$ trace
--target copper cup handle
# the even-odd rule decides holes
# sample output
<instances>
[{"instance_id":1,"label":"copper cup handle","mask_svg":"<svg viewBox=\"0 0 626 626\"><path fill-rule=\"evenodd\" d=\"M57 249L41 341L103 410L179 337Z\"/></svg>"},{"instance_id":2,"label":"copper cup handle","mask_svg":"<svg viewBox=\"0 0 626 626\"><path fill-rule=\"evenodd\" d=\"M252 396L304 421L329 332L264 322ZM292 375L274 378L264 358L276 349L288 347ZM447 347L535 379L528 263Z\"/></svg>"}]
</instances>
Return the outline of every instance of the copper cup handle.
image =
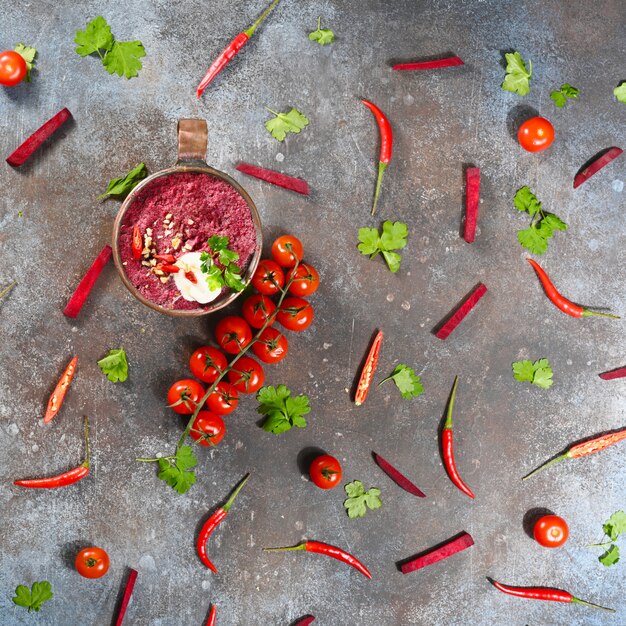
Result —
<instances>
[{"instance_id":1,"label":"copper cup handle","mask_svg":"<svg viewBox=\"0 0 626 626\"><path fill-rule=\"evenodd\" d=\"M200 163L206 166L206 157L208 137L207 120L199 119L180 119L178 122L177 132L178 136L178 164L185 163Z\"/></svg>"}]
</instances>

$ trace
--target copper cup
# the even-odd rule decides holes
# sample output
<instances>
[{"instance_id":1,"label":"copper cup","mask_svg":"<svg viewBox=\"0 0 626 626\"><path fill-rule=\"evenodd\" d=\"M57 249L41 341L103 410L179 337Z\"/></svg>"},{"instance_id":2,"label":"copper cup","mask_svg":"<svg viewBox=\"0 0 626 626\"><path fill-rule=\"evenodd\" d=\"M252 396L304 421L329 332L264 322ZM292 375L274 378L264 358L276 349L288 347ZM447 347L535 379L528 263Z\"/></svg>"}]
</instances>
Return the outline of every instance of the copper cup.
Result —
<instances>
[{"instance_id":1,"label":"copper cup","mask_svg":"<svg viewBox=\"0 0 626 626\"><path fill-rule=\"evenodd\" d=\"M136 298L148 307L165 314L178 317L197 317L212 313L226 306L236 299L241 292L232 291L201 308L190 310L179 310L166 308L145 298L130 281L122 264L119 246L120 229L125 215L138 193L158 177L180 173L199 173L208 174L221 179L233 187L246 201L255 227L256 237L256 246L245 273L242 278L245 285L249 283L258 265L262 247L262 230L260 218L257 208L249 195L239 183L224 173L214 169L206 163L207 140L208 134L206 121L199 119L181 119L178 123L178 160L174 166L160 171L149 176L136 186L123 202L116 217L113 228L113 241L112 245L114 262L123 283Z\"/></svg>"}]
</instances>

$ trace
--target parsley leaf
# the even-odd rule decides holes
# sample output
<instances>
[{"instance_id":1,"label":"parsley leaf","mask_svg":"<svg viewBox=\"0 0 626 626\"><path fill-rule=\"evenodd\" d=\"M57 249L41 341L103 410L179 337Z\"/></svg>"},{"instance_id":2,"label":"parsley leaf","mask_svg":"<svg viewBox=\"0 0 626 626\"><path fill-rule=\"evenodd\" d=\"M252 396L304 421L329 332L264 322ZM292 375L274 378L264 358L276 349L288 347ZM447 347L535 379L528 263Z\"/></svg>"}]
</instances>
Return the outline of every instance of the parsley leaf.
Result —
<instances>
[{"instance_id":1,"label":"parsley leaf","mask_svg":"<svg viewBox=\"0 0 626 626\"><path fill-rule=\"evenodd\" d=\"M391 375L381 381L379 385L392 379L400 392L403 398L409 400L420 395L424 392L424 388L419 377L412 368L405 364L400 363L396 366Z\"/></svg>"},{"instance_id":2,"label":"parsley leaf","mask_svg":"<svg viewBox=\"0 0 626 626\"><path fill-rule=\"evenodd\" d=\"M371 488L366 492L361 481L356 480L345 485L344 489L348 497L343 504L350 518L364 517L368 508L372 510L380 508L382 504L380 497L381 491L377 488Z\"/></svg>"},{"instance_id":3,"label":"parsley leaf","mask_svg":"<svg viewBox=\"0 0 626 626\"><path fill-rule=\"evenodd\" d=\"M521 230L517 232L517 238L519 243L533 254L542 255L548 250L548 242L545 236L541 232L539 228L535 226L532 226L527 229Z\"/></svg>"},{"instance_id":4,"label":"parsley leaf","mask_svg":"<svg viewBox=\"0 0 626 626\"><path fill-rule=\"evenodd\" d=\"M106 21L102 16L98 16L88 23L85 31L77 31L74 41L78 46L75 51L81 56L85 56L96 53L102 58L100 50L108 51L113 47L114 39L110 27Z\"/></svg>"},{"instance_id":5,"label":"parsley leaf","mask_svg":"<svg viewBox=\"0 0 626 626\"><path fill-rule=\"evenodd\" d=\"M145 50L143 45L139 40L124 42L115 41L112 48L106 54L103 60L103 64L109 74L117 73L120 76L124 76L128 79L138 76L138 71L142 68L142 64L139 59L145 56Z\"/></svg>"},{"instance_id":6,"label":"parsley leaf","mask_svg":"<svg viewBox=\"0 0 626 626\"><path fill-rule=\"evenodd\" d=\"M123 349L111 349L106 356L97 362L98 365L101 370L107 377L113 383L126 381L128 377L128 364L126 355Z\"/></svg>"},{"instance_id":7,"label":"parsley leaf","mask_svg":"<svg viewBox=\"0 0 626 626\"><path fill-rule=\"evenodd\" d=\"M610 518L603 524L603 529L606 535L614 542L620 534L626 532L626 513L620 510L612 514Z\"/></svg>"},{"instance_id":8,"label":"parsley leaf","mask_svg":"<svg viewBox=\"0 0 626 626\"><path fill-rule=\"evenodd\" d=\"M283 141L288 133L292 133L297 134L309 124L308 118L294 107L287 113L279 113L265 107L267 111L276 116L276 117L265 122L265 127L277 141Z\"/></svg>"},{"instance_id":9,"label":"parsley leaf","mask_svg":"<svg viewBox=\"0 0 626 626\"><path fill-rule=\"evenodd\" d=\"M560 88L558 91L556 90L550 93L550 97L558 108L562 108L566 103L567 99L577 99L579 95L580 91L574 87L569 84L565 83Z\"/></svg>"},{"instance_id":10,"label":"parsley leaf","mask_svg":"<svg viewBox=\"0 0 626 626\"><path fill-rule=\"evenodd\" d=\"M514 206L521 212L526 212L533 216L541 211L541 204L528 186L524 186L518 189L514 197Z\"/></svg>"},{"instance_id":11,"label":"parsley leaf","mask_svg":"<svg viewBox=\"0 0 626 626\"><path fill-rule=\"evenodd\" d=\"M291 392L283 383L277 387L269 386L262 387L258 392L256 397L260 404L257 411L266 417L262 427L264 431L279 434L287 431L294 427L302 428L306 427L307 423L303 416L310 412L309 400L308 396L301 394L291 398Z\"/></svg>"},{"instance_id":12,"label":"parsley leaf","mask_svg":"<svg viewBox=\"0 0 626 626\"><path fill-rule=\"evenodd\" d=\"M360 252L373 258L379 253L381 253L387 264L391 272L395 273L400 269L401 256L392 250L403 249L407 243L408 229L405 223L399 222L392 222L387 220L383 223L381 235L376 228L360 228L358 232L358 238L360 242L357 247Z\"/></svg>"},{"instance_id":13,"label":"parsley leaf","mask_svg":"<svg viewBox=\"0 0 626 626\"><path fill-rule=\"evenodd\" d=\"M544 358L534 362L527 360L517 361L512 364L512 369L516 380L521 381L527 381L544 389L550 388L553 384L553 373L548 359Z\"/></svg>"},{"instance_id":14,"label":"parsley leaf","mask_svg":"<svg viewBox=\"0 0 626 626\"><path fill-rule=\"evenodd\" d=\"M309 40L313 41L317 41L320 45L324 46L331 43L335 40L335 36L333 31L329 29L321 29L321 17L318 16L317 29L309 34Z\"/></svg>"},{"instance_id":15,"label":"parsley leaf","mask_svg":"<svg viewBox=\"0 0 626 626\"><path fill-rule=\"evenodd\" d=\"M31 82L31 72L34 67L34 60L37 53L36 49L30 46L26 46L22 43L18 43L13 50L23 57L27 67L27 73L25 79L26 82Z\"/></svg>"},{"instance_id":16,"label":"parsley leaf","mask_svg":"<svg viewBox=\"0 0 626 626\"><path fill-rule=\"evenodd\" d=\"M532 75L532 63L529 59L529 70L526 69L526 65L518 51L513 53L506 53L505 56L507 63L505 80L500 87L505 90L524 96L530 92L530 79Z\"/></svg>"},{"instance_id":17,"label":"parsley leaf","mask_svg":"<svg viewBox=\"0 0 626 626\"><path fill-rule=\"evenodd\" d=\"M212 255L205 251L201 253L200 258L201 264L200 268L203 273L209 289L214 290L222 289L225 285L237 292L241 291L246 287L241 277L242 269L233 262L239 260L239 254L228 248L229 237L213 235L208 239L207 243L213 254ZM220 264L224 267L220 268L214 260L214 256L218 257Z\"/></svg>"},{"instance_id":18,"label":"parsley leaf","mask_svg":"<svg viewBox=\"0 0 626 626\"><path fill-rule=\"evenodd\" d=\"M186 493L196 481L196 475L192 470L197 464L197 460L190 445L184 445L179 448L173 458L171 457L160 458L158 462L160 470L158 474L158 478L165 481L168 485L181 494Z\"/></svg>"},{"instance_id":19,"label":"parsley leaf","mask_svg":"<svg viewBox=\"0 0 626 626\"><path fill-rule=\"evenodd\" d=\"M613 94L620 103L626 104L626 80L618 86L613 90Z\"/></svg>"},{"instance_id":20,"label":"parsley leaf","mask_svg":"<svg viewBox=\"0 0 626 626\"><path fill-rule=\"evenodd\" d=\"M608 567L617 563L620 559L620 555L619 548L616 544L612 544L603 554L598 557L598 559L604 566Z\"/></svg>"},{"instance_id":21,"label":"parsley leaf","mask_svg":"<svg viewBox=\"0 0 626 626\"><path fill-rule=\"evenodd\" d=\"M52 588L50 582L46 581L34 582L30 591L26 585L18 585L15 591L16 596L11 599L17 605L27 608L29 612L34 611L39 612L43 603L50 600L53 596Z\"/></svg>"},{"instance_id":22,"label":"parsley leaf","mask_svg":"<svg viewBox=\"0 0 626 626\"><path fill-rule=\"evenodd\" d=\"M127 196L138 183L148 175L148 171L144 163L142 162L124 176L122 177L111 179L105 193L97 197L98 200L109 196L113 196L119 198L123 198Z\"/></svg>"}]
</instances>

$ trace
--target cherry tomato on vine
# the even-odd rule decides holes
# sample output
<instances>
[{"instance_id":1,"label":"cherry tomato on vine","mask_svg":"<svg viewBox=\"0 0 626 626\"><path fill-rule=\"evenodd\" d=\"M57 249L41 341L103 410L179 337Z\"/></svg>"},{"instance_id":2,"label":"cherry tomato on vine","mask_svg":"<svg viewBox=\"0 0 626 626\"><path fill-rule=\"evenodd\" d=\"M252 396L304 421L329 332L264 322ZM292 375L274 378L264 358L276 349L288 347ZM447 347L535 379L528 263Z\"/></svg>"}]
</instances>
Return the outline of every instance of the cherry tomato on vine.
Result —
<instances>
[{"instance_id":1,"label":"cherry tomato on vine","mask_svg":"<svg viewBox=\"0 0 626 626\"><path fill-rule=\"evenodd\" d=\"M309 296L315 292L319 286L319 276L314 267L308 264L303 263L298 266L295 272L295 277L289 288L289 292L296 296ZM294 275L294 271L292 268L287 274L287 283L291 280Z\"/></svg>"},{"instance_id":2,"label":"cherry tomato on vine","mask_svg":"<svg viewBox=\"0 0 626 626\"><path fill-rule=\"evenodd\" d=\"M195 380L191 379L183 379L174 383L168 391L167 396L168 405L176 412L180 414L192 414L196 408L197 404L203 396L205 391L202 385Z\"/></svg>"},{"instance_id":3,"label":"cherry tomato on vine","mask_svg":"<svg viewBox=\"0 0 626 626\"><path fill-rule=\"evenodd\" d=\"M313 308L309 302L302 298L296 297L287 297L282 302L277 318L280 324L289 330L296 331L303 331L311 325L314 315Z\"/></svg>"},{"instance_id":4,"label":"cherry tomato on vine","mask_svg":"<svg viewBox=\"0 0 626 626\"><path fill-rule=\"evenodd\" d=\"M304 255L302 243L295 236L289 235L283 235L275 240L272 245L272 255L274 259L281 267L288 268L294 267L297 261L301 261Z\"/></svg>"},{"instance_id":5,"label":"cherry tomato on vine","mask_svg":"<svg viewBox=\"0 0 626 626\"><path fill-rule=\"evenodd\" d=\"M109 557L107 553L104 549L96 547L90 547L82 550L76 555L75 564L76 569L81 576L92 579L99 578L105 575L109 569L110 563Z\"/></svg>"},{"instance_id":6,"label":"cherry tomato on vine","mask_svg":"<svg viewBox=\"0 0 626 626\"><path fill-rule=\"evenodd\" d=\"M258 329L262 327L270 317L270 325L274 323L276 307L275 303L268 297L262 294L254 294L246 299L242 306L242 314L244 318L251 327Z\"/></svg>"},{"instance_id":7,"label":"cherry tomato on vine","mask_svg":"<svg viewBox=\"0 0 626 626\"><path fill-rule=\"evenodd\" d=\"M23 57L17 52L10 50L0 52L0 85L11 87L20 83L27 76L27 66Z\"/></svg>"},{"instance_id":8,"label":"cherry tomato on vine","mask_svg":"<svg viewBox=\"0 0 626 626\"><path fill-rule=\"evenodd\" d=\"M255 393L264 385L264 373L261 365L251 358L247 356L242 356L237 361L227 375L229 381L236 390L241 393Z\"/></svg>"},{"instance_id":9,"label":"cherry tomato on vine","mask_svg":"<svg viewBox=\"0 0 626 626\"><path fill-rule=\"evenodd\" d=\"M261 334L258 340L251 346L255 354L263 363L276 363L283 359L288 354L288 342L284 334L272 327L267 327Z\"/></svg>"},{"instance_id":10,"label":"cherry tomato on vine","mask_svg":"<svg viewBox=\"0 0 626 626\"><path fill-rule=\"evenodd\" d=\"M227 360L224 354L216 348L209 346L202 346L193 352L190 358L190 368L192 375L204 382L211 383L215 381L228 364Z\"/></svg>"},{"instance_id":11,"label":"cherry tomato on vine","mask_svg":"<svg viewBox=\"0 0 626 626\"><path fill-rule=\"evenodd\" d=\"M223 350L231 354L237 354L251 342L252 338L252 332L250 327L246 321L242 318L237 316L226 316L220 320L216 326L215 331L216 341Z\"/></svg>"},{"instance_id":12,"label":"cherry tomato on vine","mask_svg":"<svg viewBox=\"0 0 626 626\"><path fill-rule=\"evenodd\" d=\"M227 415L231 413L237 408L238 402L238 392L233 385L224 381L220 381L216 386L214 391L208 397L206 404L209 411L221 416Z\"/></svg>"},{"instance_id":13,"label":"cherry tomato on vine","mask_svg":"<svg viewBox=\"0 0 626 626\"><path fill-rule=\"evenodd\" d=\"M224 422L220 416L209 411L201 410L194 421L190 435L190 437L196 441L200 440L199 445L210 447L216 445L222 440L226 433L226 427ZM204 435L198 432L193 431L201 431Z\"/></svg>"},{"instance_id":14,"label":"cherry tomato on vine","mask_svg":"<svg viewBox=\"0 0 626 626\"><path fill-rule=\"evenodd\" d=\"M559 516L553 515L545 515L538 519L534 526L533 532L535 540L542 546L548 548L555 548L561 546L567 541L569 534L569 529L565 520Z\"/></svg>"},{"instance_id":15,"label":"cherry tomato on vine","mask_svg":"<svg viewBox=\"0 0 626 626\"><path fill-rule=\"evenodd\" d=\"M555 134L554 128L550 122L546 119L541 117L533 117L522 124L518 131L518 140L521 146L526 150L530 152L538 152L547 149L553 142Z\"/></svg>"},{"instance_id":16,"label":"cherry tomato on vine","mask_svg":"<svg viewBox=\"0 0 626 626\"><path fill-rule=\"evenodd\" d=\"M275 295L281 291L285 281L284 272L282 268L273 260L272 259L261 260L251 280L252 286L260 293L266 295Z\"/></svg>"},{"instance_id":17,"label":"cherry tomato on vine","mask_svg":"<svg viewBox=\"0 0 626 626\"><path fill-rule=\"evenodd\" d=\"M339 485L342 479L342 469L338 460L330 455L321 455L314 459L309 468L309 474L314 484L321 489L331 489Z\"/></svg>"}]
</instances>

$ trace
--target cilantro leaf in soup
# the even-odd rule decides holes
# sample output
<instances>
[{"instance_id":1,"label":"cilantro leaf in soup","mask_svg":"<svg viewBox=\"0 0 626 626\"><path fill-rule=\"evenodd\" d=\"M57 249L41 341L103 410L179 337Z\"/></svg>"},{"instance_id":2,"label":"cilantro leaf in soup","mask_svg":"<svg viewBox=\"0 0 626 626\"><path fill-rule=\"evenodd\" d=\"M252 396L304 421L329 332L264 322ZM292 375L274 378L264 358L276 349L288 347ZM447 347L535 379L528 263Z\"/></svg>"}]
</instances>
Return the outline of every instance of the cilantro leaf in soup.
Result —
<instances>
[{"instance_id":1,"label":"cilantro leaf in soup","mask_svg":"<svg viewBox=\"0 0 626 626\"><path fill-rule=\"evenodd\" d=\"M275 117L265 122L265 127L277 141L283 141L288 133L299 134L309 123L308 118L297 109L293 108L287 113L279 113L270 109L265 107L267 111L273 114Z\"/></svg>"},{"instance_id":2,"label":"cilantro leaf in soup","mask_svg":"<svg viewBox=\"0 0 626 626\"><path fill-rule=\"evenodd\" d=\"M505 90L524 96L528 94L530 90L530 79L532 75L532 63L529 59L529 67L527 70L526 65L519 52L507 53L505 55L507 63L505 80L500 87Z\"/></svg>"}]
</instances>

